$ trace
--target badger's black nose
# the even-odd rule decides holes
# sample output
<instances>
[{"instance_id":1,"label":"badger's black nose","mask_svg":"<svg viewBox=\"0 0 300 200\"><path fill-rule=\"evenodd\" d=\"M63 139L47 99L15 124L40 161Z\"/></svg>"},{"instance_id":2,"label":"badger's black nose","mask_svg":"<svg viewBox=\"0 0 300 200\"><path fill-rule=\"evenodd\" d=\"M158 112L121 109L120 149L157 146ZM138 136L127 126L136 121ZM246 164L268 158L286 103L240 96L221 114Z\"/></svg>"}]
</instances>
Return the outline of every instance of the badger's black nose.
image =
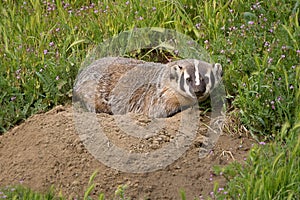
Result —
<instances>
[{"instance_id":1,"label":"badger's black nose","mask_svg":"<svg viewBox=\"0 0 300 200\"><path fill-rule=\"evenodd\" d=\"M203 95L205 93L206 89L206 84L201 84L199 87L198 86L194 92L197 97L199 97Z\"/></svg>"}]
</instances>

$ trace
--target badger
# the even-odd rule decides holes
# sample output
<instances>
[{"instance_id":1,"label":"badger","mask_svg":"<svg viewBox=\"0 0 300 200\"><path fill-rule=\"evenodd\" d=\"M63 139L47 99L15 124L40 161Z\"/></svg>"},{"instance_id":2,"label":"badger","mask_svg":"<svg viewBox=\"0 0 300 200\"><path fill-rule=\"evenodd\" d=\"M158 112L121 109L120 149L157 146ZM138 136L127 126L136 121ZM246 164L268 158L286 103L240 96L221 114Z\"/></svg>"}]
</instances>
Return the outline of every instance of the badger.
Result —
<instances>
[{"instance_id":1,"label":"badger","mask_svg":"<svg viewBox=\"0 0 300 200\"><path fill-rule=\"evenodd\" d=\"M143 114L155 118L162 118L171 116L183 110L207 99L213 89L220 83L223 72L221 64L217 63L213 64L203 61L195 59L184 59L171 62L166 64L147 62L131 58L117 57L106 57L95 61L91 64L80 71L75 81L73 92L73 102L79 102L88 111L97 113L120 114L125 114L130 112Z\"/></svg>"}]
</instances>

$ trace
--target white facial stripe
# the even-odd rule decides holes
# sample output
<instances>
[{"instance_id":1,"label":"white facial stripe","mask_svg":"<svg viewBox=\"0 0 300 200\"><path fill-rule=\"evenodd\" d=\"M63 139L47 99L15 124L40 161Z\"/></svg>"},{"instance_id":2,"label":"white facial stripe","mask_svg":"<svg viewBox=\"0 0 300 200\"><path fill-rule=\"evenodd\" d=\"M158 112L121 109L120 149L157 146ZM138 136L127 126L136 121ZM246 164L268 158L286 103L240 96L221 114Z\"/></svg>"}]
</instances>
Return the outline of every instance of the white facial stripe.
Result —
<instances>
[{"instance_id":1,"label":"white facial stripe","mask_svg":"<svg viewBox=\"0 0 300 200\"><path fill-rule=\"evenodd\" d=\"M196 81L195 85L198 86L200 85L199 68L198 70L199 61L198 60L194 60L195 75L195 81Z\"/></svg>"}]
</instances>

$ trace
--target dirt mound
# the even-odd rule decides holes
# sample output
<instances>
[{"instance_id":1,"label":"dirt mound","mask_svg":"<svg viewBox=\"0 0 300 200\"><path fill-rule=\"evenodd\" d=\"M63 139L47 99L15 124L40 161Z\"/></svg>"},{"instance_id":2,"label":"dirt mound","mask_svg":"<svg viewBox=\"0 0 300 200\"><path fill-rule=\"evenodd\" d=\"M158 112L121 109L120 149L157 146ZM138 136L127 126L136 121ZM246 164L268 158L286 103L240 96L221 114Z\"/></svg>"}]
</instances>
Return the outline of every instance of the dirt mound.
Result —
<instances>
[{"instance_id":1,"label":"dirt mound","mask_svg":"<svg viewBox=\"0 0 300 200\"><path fill-rule=\"evenodd\" d=\"M225 134L220 136L212 152L204 158L199 158L199 148L203 141L203 135L198 134L186 152L178 159L166 167L152 172L140 173L130 173L111 168L98 161L88 150L75 130L72 107L58 106L51 111L33 116L20 125L14 128L7 133L0 137L0 186L17 184L21 181L34 190L47 191L53 184L57 191L70 198L78 196L82 197L91 176L97 169L98 173L95 179L96 186L93 192L98 195L101 191L110 199L114 196L114 192L119 185L127 185L126 195L132 199L180 199L179 192L181 188L186 192L187 200L201 195L206 196L213 190L213 182L217 180L222 187L226 181L220 176L212 176L212 166L217 165L224 165L235 160L240 161L244 159L251 145L251 141L244 137L233 137ZM173 116L162 131L155 136L138 139L127 135L119 130L115 120L112 116L105 114L98 114L97 119L102 123L108 133L107 137L117 145L129 151L139 153L150 152L163 147L174 138L174 127L179 119L180 115ZM152 121L142 116L132 116L140 126L145 126ZM199 131L207 129L206 125L199 126ZM207 122L208 118L200 117L200 121Z\"/></svg>"}]
</instances>

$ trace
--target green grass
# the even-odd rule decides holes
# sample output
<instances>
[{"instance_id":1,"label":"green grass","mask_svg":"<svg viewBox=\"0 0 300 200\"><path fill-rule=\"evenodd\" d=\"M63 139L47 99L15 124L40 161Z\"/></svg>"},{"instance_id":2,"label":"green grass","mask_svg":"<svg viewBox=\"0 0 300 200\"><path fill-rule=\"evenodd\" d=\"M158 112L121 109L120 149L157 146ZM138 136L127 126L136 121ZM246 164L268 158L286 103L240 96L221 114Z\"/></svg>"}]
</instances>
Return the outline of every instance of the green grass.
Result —
<instances>
[{"instance_id":1,"label":"green grass","mask_svg":"<svg viewBox=\"0 0 300 200\"><path fill-rule=\"evenodd\" d=\"M296 127L289 133L292 135L290 141L283 145L279 145L274 143L268 144L261 143L260 146L256 145L251 149L250 154L244 164L234 163L224 168L215 167L215 173L218 174L222 173L222 174L229 182L226 188L221 189L216 186L214 193L213 198L218 199L276 199L280 200L285 199L300 199L300 142L299 131L300 122L297 129Z\"/></svg>"},{"instance_id":2,"label":"green grass","mask_svg":"<svg viewBox=\"0 0 300 200\"><path fill-rule=\"evenodd\" d=\"M178 0L166 1L162 0L140 1L104 1L88 4L83 0L71 1L16 1L8 0L0 2L0 124L0 134L37 112L43 112L58 104L67 104L71 102L73 84L81 64L88 53L100 43L123 31L138 27L159 27L173 29L191 37L199 44L205 48L212 58L223 65L225 73L224 82L229 102L239 110L239 117L245 127L259 140L274 141L270 145L252 149L250 157L258 162L250 162L245 166L237 168L230 166L235 172L236 179L229 179L228 193L235 199L253 199L247 192L262 187L266 188L257 191L257 198L264 199L279 192L274 198L288 199L289 195L295 195L293 173L289 174L288 179L282 172L298 166L299 160L292 158L284 164L283 155L292 155L298 144L294 142L296 136L299 132L294 128L300 120L300 63L300 33L299 22L300 0L292 0L255 1L247 0L214 0L198 1ZM281 178L273 181L275 173L279 173ZM262 158L263 154L273 158L267 161ZM281 187L279 191L274 189L273 182ZM244 170L250 173L245 176ZM280 164L272 165L275 161Z\"/></svg>"}]
</instances>

